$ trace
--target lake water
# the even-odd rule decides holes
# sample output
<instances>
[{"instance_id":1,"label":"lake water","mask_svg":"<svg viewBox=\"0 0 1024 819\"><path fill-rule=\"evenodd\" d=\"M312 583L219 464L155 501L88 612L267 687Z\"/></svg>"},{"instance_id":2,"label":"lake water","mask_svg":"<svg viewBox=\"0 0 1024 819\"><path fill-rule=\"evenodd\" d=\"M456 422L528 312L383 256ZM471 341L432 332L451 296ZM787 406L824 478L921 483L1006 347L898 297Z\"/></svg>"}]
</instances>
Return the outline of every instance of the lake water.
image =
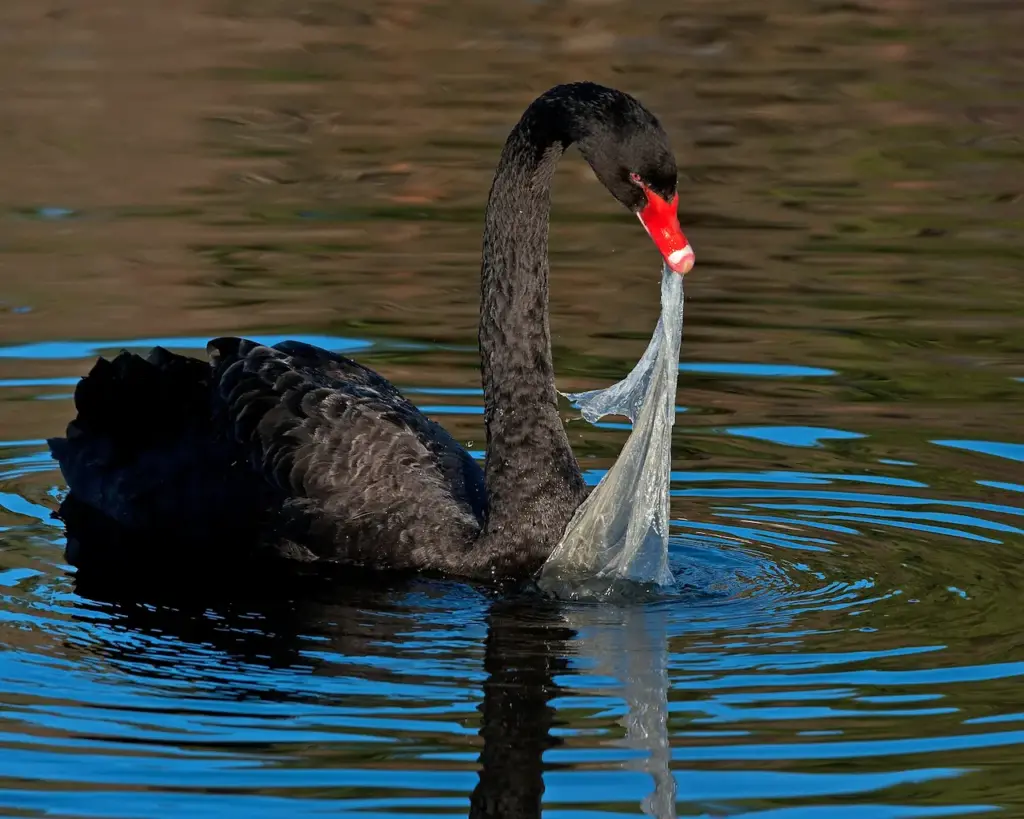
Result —
<instances>
[{"instance_id":1,"label":"lake water","mask_svg":"<svg viewBox=\"0 0 1024 819\"><path fill-rule=\"evenodd\" d=\"M1024 7L1017 2L932 0L634 3L612 0L504 3L184 0L175 4L9 0L0 6L0 687L0 815L16 817L459 817L762 817L778 819L1024 815L1024 606ZM206 337L229 334L317 339L381 370L476 453L484 441L475 345L481 212L502 140L524 106L552 83L588 77L637 94L665 121L681 162L681 219L699 260L689 277L674 450L672 563L681 585L670 599L646 606L543 606L454 582L356 579L353 583L205 583L201 566L187 589L83 587L63 561L62 529L49 517L64 487L42 439L61 432L72 410L69 394L96 354L160 343L201 354ZM555 359L561 390L598 388L622 377L641 355L658 315L659 260L637 223L606 195L577 155L568 155L557 173L551 243ZM572 443L595 483L628 434L620 423L588 427L565 407Z\"/></svg>"}]
</instances>

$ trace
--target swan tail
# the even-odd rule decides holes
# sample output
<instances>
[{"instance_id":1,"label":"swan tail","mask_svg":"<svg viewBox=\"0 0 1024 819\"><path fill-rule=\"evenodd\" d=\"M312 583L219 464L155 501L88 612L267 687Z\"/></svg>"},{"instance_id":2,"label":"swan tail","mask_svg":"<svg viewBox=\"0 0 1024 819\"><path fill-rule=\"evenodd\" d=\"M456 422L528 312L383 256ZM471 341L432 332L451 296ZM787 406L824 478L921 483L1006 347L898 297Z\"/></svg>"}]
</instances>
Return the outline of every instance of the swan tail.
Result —
<instances>
[{"instance_id":1,"label":"swan tail","mask_svg":"<svg viewBox=\"0 0 1024 819\"><path fill-rule=\"evenodd\" d=\"M171 353L162 347L155 347L144 357L123 350L113 359L99 358L88 374L79 381L73 397L78 416L69 423L68 434L70 438L81 432L127 438L155 430L159 426L176 425L182 418L182 410L198 409L208 402L209 367L205 362Z\"/></svg>"},{"instance_id":2,"label":"swan tail","mask_svg":"<svg viewBox=\"0 0 1024 819\"><path fill-rule=\"evenodd\" d=\"M209 367L204 362L171 353L157 346L145 357L124 351L111 360L100 357L89 373L79 381L73 396L77 415L67 426L65 437L48 439L47 443L72 492L77 492L114 470L124 471L136 464L147 451L164 447L209 418Z\"/></svg>"},{"instance_id":3,"label":"swan tail","mask_svg":"<svg viewBox=\"0 0 1024 819\"><path fill-rule=\"evenodd\" d=\"M138 541L138 535L147 534L158 540L190 541L197 532L208 536L230 526L229 517L240 512L225 492L237 493L245 470L232 469L232 451L212 434L213 427L210 394L211 369L207 363L156 347L144 357L124 351L111 360L100 358L75 389L76 417L68 424L65 436L47 442L70 490L55 515L64 521L68 530L68 560L76 567L98 552L108 559L118 551L118 542ZM82 543L98 544L85 553Z\"/></svg>"}]
</instances>

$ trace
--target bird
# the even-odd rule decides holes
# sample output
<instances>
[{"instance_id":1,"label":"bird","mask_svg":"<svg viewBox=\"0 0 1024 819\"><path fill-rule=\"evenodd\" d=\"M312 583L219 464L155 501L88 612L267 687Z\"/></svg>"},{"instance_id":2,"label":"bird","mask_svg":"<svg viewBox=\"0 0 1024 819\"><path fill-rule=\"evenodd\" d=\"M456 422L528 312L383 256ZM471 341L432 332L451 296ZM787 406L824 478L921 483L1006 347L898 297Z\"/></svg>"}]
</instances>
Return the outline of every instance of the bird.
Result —
<instances>
[{"instance_id":1,"label":"bird","mask_svg":"<svg viewBox=\"0 0 1024 819\"><path fill-rule=\"evenodd\" d=\"M176 354L158 345L144 356L124 350L110 360L100 357L74 389L75 414L64 435L47 441L69 490L55 513L67 528L66 560L79 570L109 571L144 562L152 569L251 564L269 559L275 565L425 572L485 581L531 577L541 568L588 491L558 411L549 329L548 242L551 180L562 153L574 144L611 195L638 218L671 271L683 275L693 267L694 253L678 221L677 166L667 133L655 115L632 95L590 81L555 85L531 102L510 132L499 157L483 219L478 342L487 444L483 468L443 427L423 414L385 377L342 355L296 340L267 345L237 336L209 341L206 360Z\"/></svg>"}]
</instances>

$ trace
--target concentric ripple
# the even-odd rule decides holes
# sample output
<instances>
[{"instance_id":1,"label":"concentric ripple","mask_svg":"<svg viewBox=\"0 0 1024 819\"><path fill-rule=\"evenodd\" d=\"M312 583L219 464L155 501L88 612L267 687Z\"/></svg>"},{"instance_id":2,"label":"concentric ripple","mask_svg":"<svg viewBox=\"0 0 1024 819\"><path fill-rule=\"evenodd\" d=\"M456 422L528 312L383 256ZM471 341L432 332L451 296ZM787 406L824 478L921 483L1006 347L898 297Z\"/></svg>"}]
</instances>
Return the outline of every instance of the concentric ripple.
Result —
<instances>
[{"instance_id":1,"label":"concentric ripple","mask_svg":"<svg viewBox=\"0 0 1024 819\"><path fill-rule=\"evenodd\" d=\"M221 816L286 817L349 813L371 817L493 815L534 816L541 785L546 814L565 817L614 816L914 817L973 815L1004 806L1015 785L990 766L1024 746L1020 690L1024 659L1013 624L1021 576L1015 561L1024 533L1020 485L973 475L956 492L937 488L907 459L872 458L840 471L701 469L680 458L672 475L674 590L645 605L554 604L529 593L508 599L456 582L380 579L355 583L267 582L229 594L140 587L113 591L81 586L63 564L61 528L49 516L62 488L41 436L0 444L0 635L0 808L5 814L106 817ZM65 416L75 376L97 350L146 346L148 341L19 346L0 353L26 371L0 382L5 408L55 400ZM869 433L794 425L685 427L689 414L681 407L676 434L771 449L771 455L851 444L869 448ZM459 432L480 458L480 394L474 389L408 386L408 392ZM958 439L926 440L922 449L1015 459L1015 446ZM826 378L828 373L715 364L703 374L712 377ZM65 362L67 375L31 376L33 356ZM596 429L582 448L603 452L602 438L625 434L613 424ZM373 343L309 339L374 356ZM198 340L167 339L177 349L200 348Z\"/></svg>"}]
</instances>

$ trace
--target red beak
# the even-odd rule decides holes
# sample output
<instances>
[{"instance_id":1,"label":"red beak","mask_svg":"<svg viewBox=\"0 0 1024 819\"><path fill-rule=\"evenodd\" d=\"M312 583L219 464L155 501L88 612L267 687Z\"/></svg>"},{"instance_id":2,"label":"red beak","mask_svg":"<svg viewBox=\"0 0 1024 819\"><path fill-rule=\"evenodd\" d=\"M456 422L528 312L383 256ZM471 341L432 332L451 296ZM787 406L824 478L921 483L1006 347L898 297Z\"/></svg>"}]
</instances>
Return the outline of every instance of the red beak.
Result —
<instances>
[{"instance_id":1,"label":"red beak","mask_svg":"<svg viewBox=\"0 0 1024 819\"><path fill-rule=\"evenodd\" d=\"M691 270L695 262L694 253L680 227L677 214L678 194L674 195L671 201L667 201L645 186L644 191L647 197L647 203L638 213L638 217L652 239L670 269L679 274L685 274Z\"/></svg>"}]
</instances>

